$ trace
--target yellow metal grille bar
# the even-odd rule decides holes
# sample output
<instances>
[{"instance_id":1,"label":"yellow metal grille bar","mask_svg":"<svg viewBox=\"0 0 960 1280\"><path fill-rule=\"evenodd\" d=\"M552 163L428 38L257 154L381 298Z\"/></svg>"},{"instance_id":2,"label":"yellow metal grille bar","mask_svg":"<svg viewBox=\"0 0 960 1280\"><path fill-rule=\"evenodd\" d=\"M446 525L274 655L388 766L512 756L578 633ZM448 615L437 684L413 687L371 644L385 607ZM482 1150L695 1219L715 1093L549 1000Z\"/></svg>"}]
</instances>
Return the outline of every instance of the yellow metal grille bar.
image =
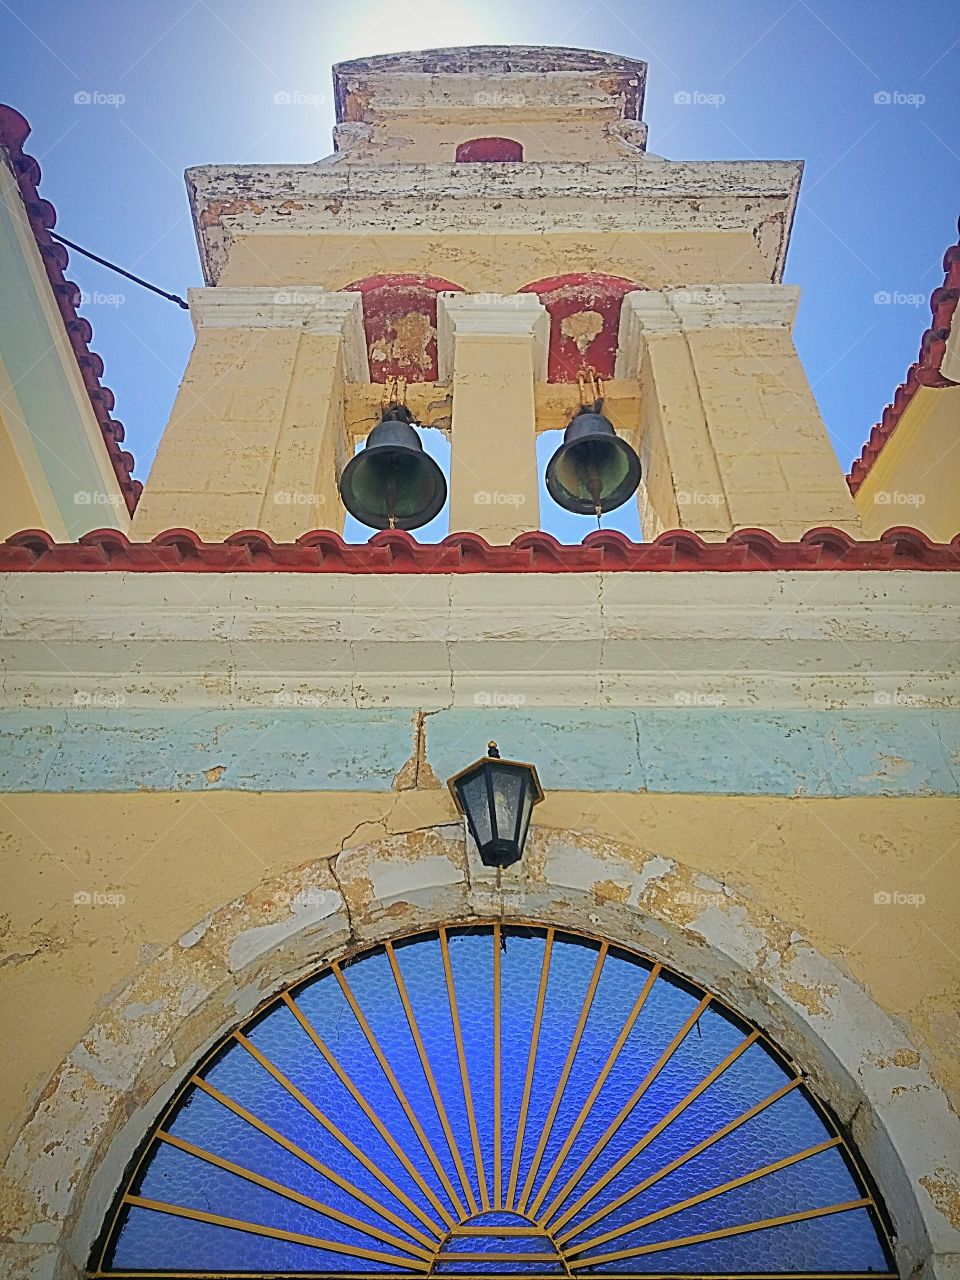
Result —
<instances>
[{"instance_id":1,"label":"yellow metal grille bar","mask_svg":"<svg viewBox=\"0 0 960 1280\"><path fill-rule=\"evenodd\" d=\"M123 1200L128 1205L257 1235L330 1251L349 1256L360 1257L420 1273L428 1273L430 1264L411 1259L276 1228L164 1203L127 1194Z\"/></svg>"},{"instance_id":2,"label":"yellow metal grille bar","mask_svg":"<svg viewBox=\"0 0 960 1280\"><path fill-rule=\"evenodd\" d=\"M550 1169L540 1190L530 1206L531 1215L536 1216L547 1194L569 1153L621 1052L641 1012L662 967L658 961L653 967L601 1070Z\"/></svg>"},{"instance_id":3,"label":"yellow metal grille bar","mask_svg":"<svg viewBox=\"0 0 960 1280\"><path fill-rule=\"evenodd\" d=\"M802 1083L802 1077L797 1077L712 1134L623 1194L588 1217L577 1227L557 1237L559 1245L563 1245L674 1171L790 1092Z\"/></svg>"},{"instance_id":4,"label":"yellow metal grille bar","mask_svg":"<svg viewBox=\"0 0 960 1280\"><path fill-rule=\"evenodd\" d=\"M503 1208L502 1177L501 1048L501 927L499 923L493 927L493 1151L493 1206L499 1210Z\"/></svg>"},{"instance_id":5,"label":"yellow metal grille bar","mask_svg":"<svg viewBox=\"0 0 960 1280\"><path fill-rule=\"evenodd\" d=\"M834 1138L729 1181L641 1218L567 1249L567 1255L581 1252L664 1219L686 1209L705 1202L728 1191L733 1190L836 1147L840 1143L840 1138Z\"/></svg>"},{"instance_id":6,"label":"yellow metal grille bar","mask_svg":"<svg viewBox=\"0 0 960 1280\"><path fill-rule=\"evenodd\" d=\"M767 1229L795 1222L804 1221L873 1205L868 1197L839 1204L816 1209L801 1211L777 1217L671 1240L657 1242L570 1262L569 1267L573 1270L596 1266L618 1260L645 1255L669 1249L680 1248L704 1242Z\"/></svg>"},{"instance_id":7,"label":"yellow metal grille bar","mask_svg":"<svg viewBox=\"0 0 960 1280\"><path fill-rule=\"evenodd\" d=\"M240 1118L357 1200L428 1248L434 1249L437 1242L432 1242L418 1230L378 1201L352 1184L280 1133L267 1125L241 1105L198 1076L193 1076L191 1082ZM416 1215L439 1239L443 1233L414 1205Z\"/></svg>"},{"instance_id":8,"label":"yellow metal grille bar","mask_svg":"<svg viewBox=\"0 0 960 1280\"><path fill-rule=\"evenodd\" d=\"M518 1206L520 1213L525 1210L561 1101L571 1072L593 1002L608 949L608 945L605 941L600 947L595 965L559 1080L532 1159Z\"/></svg>"},{"instance_id":9,"label":"yellow metal grille bar","mask_svg":"<svg viewBox=\"0 0 960 1280\"><path fill-rule=\"evenodd\" d=\"M393 946L387 941L385 948L410 1031L414 1041L420 1061L461 1185L471 1213L478 1213L478 1206L468 1179L456 1139L451 1128L426 1050L403 979ZM461 1218L467 1216L459 1199L455 1198L454 1203Z\"/></svg>"},{"instance_id":10,"label":"yellow metal grille bar","mask_svg":"<svg viewBox=\"0 0 960 1280\"><path fill-rule=\"evenodd\" d=\"M460 1218L466 1216L444 1168L420 1123L404 1091L358 1003L338 964L333 964L331 969L365 1037L433 1168L439 1180ZM454 1220L443 1206L437 1210L448 1228L454 1225Z\"/></svg>"},{"instance_id":11,"label":"yellow metal grille bar","mask_svg":"<svg viewBox=\"0 0 960 1280\"><path fill-rule=\"evenodd\" d=\"M514 1148L507 1194L507 1207L513 1211L528 1108L539 1042L539 1034L542 1021L548 979L551 954L555 931L552 927L546 931L545 947L530 1045L517 1131L514 1141Z\"/></svg>"},{"instance_id":12,"label":"yellow metal grille bar","mask_svg":"<svg viewBox=\"0 0 960 1280\"><path fill-rule=\"evenodd\" d=\"M317 1032L310 1021L290 996L288 992L284 992L282 998L324 1059L387 1144L390 1149L413 1179L425 1197L442 1219L445 1213L443 1205L408 1155L393 1136L386 1125L367 1101Z\"/></svg>"},{"instance_id":13,"label":"yellow metal grille bar","mask_svg":"<svg viewBox=\"0 0 960 1280\"><path fill-rule=\"evenodd\" d=\"M727 1070L757 1038L759 1032L754 1030L658 1122L648 1130L640 1140L612 1165L610 1169L574 1202L557 1221L554 1230L564 1225L591 1199L621 1172L680 1114Z\"/></svg>"},{"instance_id":14,"label":"yellow metal grille bar","mask_svg":"<svg viewBox=\"0 0 960 1280\"><path fill-rule=\"evenodd\" d=\"M291 1081L241 1032L235 1032L234 1037L277 1082L333 1137L398 1200L412 1212L417 1213L415 1203L354 1143Z\"/></svg>"},{"instance_id":15,"label":"yellow metal grille bar","mask_svg":"<svg viewBox=\"0 0 960 1280\"><path fill-rule=\"evenodd\" d=\"M432 1261L433 1253L340 1211L335 1208L217 1155L161 1129L156 1135L157 1139L205 1162L362 1233L428 1261Z\"/></svg>"},{"instance_id":16,"label":"yellow metal grille bar","mask_svg":"<svg viewBox=\"0 0 960 1280\"><path fill-rule=\"evenodd\" d=\"M546 1223L553 1217L566 1198L626 1118L634 1108L710 1003L712 997L708 994L703 997L604 1132L539 1219L540 1223ZM563 1214L551 1227L555 1231L572 1217L572 1211Z\"/></svg>"},{"instance_id":17,"label":"yellow metal grille bar","mask_svg":"<svg viewBox=\"0 0 960 1280\"><path fill-rule=\"evenodd\" d=\"M463 1091L467 1113L482 1208L487 1211L491 1208L478 1130L458 1009L446 930L442 928L439 932L443 965Z\"/></svg>"}]
</instances>

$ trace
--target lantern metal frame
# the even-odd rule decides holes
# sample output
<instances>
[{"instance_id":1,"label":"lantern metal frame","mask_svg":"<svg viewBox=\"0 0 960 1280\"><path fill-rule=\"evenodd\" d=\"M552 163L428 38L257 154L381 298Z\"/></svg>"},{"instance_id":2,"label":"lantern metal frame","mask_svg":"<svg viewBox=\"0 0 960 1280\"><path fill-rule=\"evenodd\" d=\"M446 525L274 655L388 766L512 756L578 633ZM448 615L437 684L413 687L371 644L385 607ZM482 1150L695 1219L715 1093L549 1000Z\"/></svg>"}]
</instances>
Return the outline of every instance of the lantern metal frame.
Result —
<instances>
[{"instance_id":1,"label":"lantern metal frame","mask_svg":"<svg viewBox=\"0 0 960 1280\"><path fill-rule=\"evenodd\" d=\"M487 866L502 868L512 865L521 859L532 819L532 809L545 798L536 768L532 763L501 758L496 742L492 741L488 744L488 753L449 778L447 784L458 812L465 818L470 834L477 846L482 862ZM523 806L518 805L511 837L501 836L496 819L496 810L493 789L491 765L526 771L533 793L533 798L525 828L522 832ZM457 784L468 778L481 773L485 775L485 800L490 822L491 840L482 842L475 820L458 793Z\"/></svg>"}]
</instances>

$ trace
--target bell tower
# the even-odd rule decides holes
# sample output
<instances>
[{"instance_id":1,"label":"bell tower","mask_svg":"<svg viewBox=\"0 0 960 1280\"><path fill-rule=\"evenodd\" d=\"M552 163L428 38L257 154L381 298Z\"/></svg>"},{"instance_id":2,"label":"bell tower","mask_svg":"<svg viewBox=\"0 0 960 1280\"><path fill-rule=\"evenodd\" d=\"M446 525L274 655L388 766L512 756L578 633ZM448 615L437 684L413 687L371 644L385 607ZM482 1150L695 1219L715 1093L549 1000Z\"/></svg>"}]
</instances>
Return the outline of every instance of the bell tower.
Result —
<instances>
[{"instance_id":1,"label":"bell tower","mask_svg":"<svg viewBox=\"0 0 960 1280\"><path fill-rule=\"evenodd\" d=\"M339 477L401 379L413 420L440 428L451 439L450 527L502 543L539 526L536 433L566 425L580 404L584 376L601 378L606 417L642 460L639 504L645 537L679 527L719 540L738 528L759 526L787 539L822 524L862 536L859 519L790 336L800 291L780 283L801 171L799 161L673 162L647 152L643 110L646 64L608 54L571 49L478 47L384 56L335 67L335 154L311 165L197 167L187 177L207 285L190 295L195 347L133 526L143 540L170 526L188 526L211 540L251 527L286 541L316 527L343 529Z\"/></svg>"}]
</instances>

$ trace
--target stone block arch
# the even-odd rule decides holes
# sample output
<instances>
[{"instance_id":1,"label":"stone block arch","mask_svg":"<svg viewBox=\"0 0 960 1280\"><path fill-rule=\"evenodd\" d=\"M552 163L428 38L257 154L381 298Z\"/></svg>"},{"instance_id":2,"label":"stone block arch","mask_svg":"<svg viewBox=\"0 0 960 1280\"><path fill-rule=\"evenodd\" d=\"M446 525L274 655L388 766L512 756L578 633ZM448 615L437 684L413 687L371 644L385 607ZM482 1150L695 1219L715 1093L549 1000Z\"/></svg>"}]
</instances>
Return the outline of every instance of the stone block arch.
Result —
<instances>
[{"instance_id":1,"label":"stone block arch","mask_svg":"<svg viewBox=\"0 0 960 1280\"><path fill-rule=\"evenodd\" d=\"M960 1128L943 1095L894 1021L863 990L791 928L736 891L669 858L570 830L534 827L524 861L497 882L465 846L460 826L437 826L381 839L302 866L215 910L145 967L110 1003L51 1079L7 1159L3 1177L7 1275L60 1278L81 1273L125 1169L159 1112L206 1051L267 998L333 959L418 928L502 916L588 931L657 958L715 993L764 1030L793 1060L856 1144L893 1219L900 1273L944 1280L956 1274L960 1240L948 1217L949 1181Z\"/></svg>"}]
</instances>

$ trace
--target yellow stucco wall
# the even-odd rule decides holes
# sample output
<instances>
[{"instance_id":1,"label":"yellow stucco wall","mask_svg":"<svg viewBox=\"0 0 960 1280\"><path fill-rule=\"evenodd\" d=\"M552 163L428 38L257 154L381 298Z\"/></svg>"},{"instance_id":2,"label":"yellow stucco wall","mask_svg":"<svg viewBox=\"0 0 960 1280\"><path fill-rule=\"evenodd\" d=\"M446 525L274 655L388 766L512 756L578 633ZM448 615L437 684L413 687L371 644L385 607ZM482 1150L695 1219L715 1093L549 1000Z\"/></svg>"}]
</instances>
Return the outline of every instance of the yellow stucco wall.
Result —
<instances>
[{"instance_id":1,"label":"yellow stucco wall","mask_svg":"<svg viewBox=\"0 0 960 1280\"><path fill-rule=\"evenodd\" d=\"M119 990L164 948L173 944L214 910L287 870L376 838L454 820L453 805L444 789L398 792L13 795L3 798L5 838L0 868L7 904L2 1021L6 1031L7 1079L18 1084L0 1094L0 1125L8 1146L55 1068ZM799 799L551 792L536 814L542 826L571 829L632 846L645 856L662 855L695 872L704 872L787 923L787 935L769 940L772 950L787 954L794 930L866 989L874 1001L901 1023L911 1043L929 1052L944 1086L960 1104L960 1047L950 1009L960 972L952 931L952 860L944 856L960 837L960 813L954 800L929 798ZM670 909L680 926L700 915L705 903L671 892ZM923 894L923 905L876 906L875 892ZM797 989L796 998L815 1015L828 994L813 986ZM123 894L118 904L74 905L75 893Z\"/></svg>"},{"instance_id":2,"label":"yellow stucco wall","mask_svg":"<svg viewBox=\"0 0 960 1280\"><path fill-rule=\"evenodd\" d=\"M484 119L482 105L465 120L461 118L465 113L451 113L451 119L427 122L407 114L372 124L370 142L361 142L343 153L346 162L367 162L374 157L377 163L453 163L458 144L472 139L495 136L514 140L523 146L524 161L622 161L638 154L632 147L604 128L602 119L592 119L586 122L573 116L566 120L528 120L507 110L492 113ZM606 116L610 124L615 123L615 108L611 107ZM512 90L499 90L503 100L508 100Z\"/></svg>"},{"instance_id":3,"label":"yellow stucco wall","mask_svg":"<svg viewBox=\"0 0 960 1280\"><path fill-rule=\"evenodd\" d=\"M339 340L329 335L304 333L298 327L241 330L232 328L201 329L133 523L133 536L143 541L170 527L188 527L214 542L244 528L260 528L280 540L293 540L304 531L319 527L341 530L344 517L336 487L336 451L344 447L342 370L338 362Z\"/></svg>"},{"instance_id":4,"label":"yellow stucco wall","mask_svg":"<svg viewBox=\"0 0 960 1280\"><path fill-rule=\"evenodd\" d=\"M45 521L13 442L7 423L0 412L0 474L3 478L3 493L2 516L0 520L0 540L24 529L45 527Z\"/></svg>"},{"instance_id":5,"label":"yellow stucco wall","mask_svg":"<svg viewBox=\"0 0 960 1280\"><path fill-rule=\"evenodd\" d=\"M920 529L935 541L949 541L960 532L960 385L943 388L919 388L901 417L899 423L868 472L856 495L856 504L868 536L876 536L890 526L909 525Z\"/></svg>"},{"instance_id":6,"label":"yellow stucco wall","mask_svg":"<svg viewBox=\"0 0 960 1280\"><path fill-rule=\"evenodd\" d=\"M562 232L505 236L463 233L453 225L446 234L390 233L360 235L334 228L320 236L272 233L252 220L252 226L233 230L229 258L217 282L221 285L260 285L282 287L310 282L333 290L380 273L410 273L445 277L470 292L511 293L532 282L567 272L597 272L621 275L647 288L675 287L688 282L769 283L770 273L752 236L746 232L629 232L608 236ZM576 212L580 197L568 201L568 212Z\"/></svg>"}]
</instances>

